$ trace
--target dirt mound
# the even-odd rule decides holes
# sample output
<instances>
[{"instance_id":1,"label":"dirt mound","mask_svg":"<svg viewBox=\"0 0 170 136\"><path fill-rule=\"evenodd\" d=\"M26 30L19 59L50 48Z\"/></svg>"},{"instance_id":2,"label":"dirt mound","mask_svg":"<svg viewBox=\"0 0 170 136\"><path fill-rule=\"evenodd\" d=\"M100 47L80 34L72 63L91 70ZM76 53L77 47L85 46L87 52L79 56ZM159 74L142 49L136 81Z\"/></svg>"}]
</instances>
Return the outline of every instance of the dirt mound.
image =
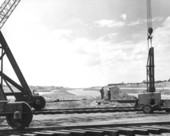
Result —
<instances>
[{"instance_id":1,"label":"dirt mound","mask_svg":"<svg viewBox=\"0 0 170 136\"><path fill-rule=\"evenodd\" d=\"M47 101L53 101L62 100L66 100L79 99L79 97L75 95L63 90L55 89L56 90L51 90L51 91L44 93L39 94L43 96L44 96Z\"/></svg>"},{"instance_id":2,"label":"dirt mound","mask_svg":"<svg viewBox=\"0 0 170 136\"><path fill-rule=\"evenodd\" d=\"M111 95L111 99L109 100L118 100L116 99L121 100L133 100L136 98L134 96L130 96L126 93L122 91L117 87L111 87L113 88L109 88L110 94Z\"/></svg>"}]
</instances>

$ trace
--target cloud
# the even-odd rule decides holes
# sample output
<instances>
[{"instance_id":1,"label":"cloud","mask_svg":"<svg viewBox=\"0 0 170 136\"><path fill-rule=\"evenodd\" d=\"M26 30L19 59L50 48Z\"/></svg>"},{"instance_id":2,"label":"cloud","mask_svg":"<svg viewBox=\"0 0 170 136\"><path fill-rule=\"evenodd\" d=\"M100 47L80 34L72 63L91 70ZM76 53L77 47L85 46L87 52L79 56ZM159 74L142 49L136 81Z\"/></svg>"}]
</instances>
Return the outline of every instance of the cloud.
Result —
<instances>
[{"instance_id":1,"label":"cloud","mask_svg":"<svg viewBox=\"0 0 170 136\"><path fill-rule=\"evenodd\" d=\"M139 25L143 22L141 21L137 20L139 21L132 21L128 23L128 26L134 26Z\"/></svg>"},{"instance_id":2,"label":"cloud","mask_svg":"<svg viewBox=\"0 0 170 136\"><path fill-rule=\"evenodd\" d=\"M154 37L153 42L157 45L155 46L159 47L161 46L161 50L162 49L169 46L170 38L169 40L170 32L170 17L167 17L160 27L158 27L154 32L154 33L153 37L154 35L153 39ZM162 43L163 45L163 46L161 45Z\"/></svg>"},{"instance_id":3,"label":"cloud","mask_svg":"<svg viewBox=\"0 0 170 136\"><path fill-rule=\"evenodd\" d=\"M125 22L127 19L127 14L122 14L121 17Z\"/></svg>"},{"instance_id":4,"label":"cloud","mask_svg":"<svg viewBox=\"0 0 170 136\"><path fill-rule=\"evenodd\" d=\"M66 29L57 29L54 31L52 31L51 36L55 36L57 38L67 38L65 37L69 38L71 36L72 32L72 30Z\"/></svg>"},{"instance_id":5,"label":"cloud","mask_svg":"<svg viewBox=\"0 0 170 136\"><path fill-rule=\"evenodd\" d=\"M110 20L105 20L107 19L100 20L93 22L96 24L100 27L122 27L126 25L129 26L133 26L140 25L146 23L146 19L140 19L133 21L127 21L127 14L122 14L121 17L123 20L124 21ZM154 22L160 22L164 20L164 18L160 17L156 17L151 20Z\"/></svg>"},{"instance_id":6,"label":"cloud","mask_svg":"<svg viewBox=\"0 0 170 136\"><path fill-rule=\"evenodd\" d=\"M109 41L115 41L116 40L118 35L120 34L116 33L107 33L109 34L105 34L99 38L102 40Z\"/></svg>"},{"instance_id":7,"label":"cloud","mask_svg":"<svg viewBox=\"0 0 170 136\"><path fill-rule=\"evenodd\" d=\"M147 20L145 19L139 19L135 21L130 21L126 24L129 26L135 26L145 24L147 23ZM152 19L153 24L155 21L155 23L160 22L161 22L165 19L162 17L156 17Z\"/></svg>"},{"instance_id":8,"label":"cloud","mask_svg":"<svg viewBox=\"0 0 170 136\"><path fill-rule=\"evenodd\" d=\"M60 85L72 87L84 87L96 85L104 85L109 83L107 82L114 82L129 81L130 71L140 71L135 69L142 65L138 62L140 62L141 58L139 54L140 50L131 42L128 43L119 41L119 42L107 40L103 36L95 40L91 40L86 37L76 37L70 41L68 37L73 34L70 29L59 29L51 30L47 28L42 24L40 25L38 20L32 23L31 27L25 28L25 24L30 25L27 20L23 20L22 25L20 25L19 29L13 27L13 23L9 23L8 27L10 31L6 31L8 37L9 45L12 45L12 51L13 51L18 63L19 63L29 84L34 85ZM112 39L118 35L117 33L110 33L104 36ZM136 80L136 77L130 79L132 80ZM24 36L18 38L21 34ZM17 29L18 34L15 33ZM138 46L141 48L144 46Z\"/></svg>"},{"instance_id":9,"label":"cloud","mask_svg":"<svg viewBox=\"0 0 170 136\"><path fill-rule=\"evenodd\" d=\"M125 26L125 22L113 20L98 20L100 21L95 21L95 25L96 24L100 27L121 27Z\"/></svg>"},{"instance_id":10,"label":"cloud","mask_svg":"<svg viewBox=\"0 0 170 136\"><path fill-rule=\"evenodd\" d=\"M125 81L126 82L136 82L145 79L146 72L145 68L147 55L147 47L145 41L140 41L136 43L132 41L127 42L128 39L120 40L122 39L115 40L122 34L109 28L117 27L121 28L128 25L135 26L140 24L143 20L135 21L129 21L126 14L122 15L122 21L107 19L99 20L92 24L81 19L64 20L63 22L54 22L55 27L52 29L43 22L41 17L33 12L37 11L38 4L33 8L36 10L29 10L25 10L25 6L18 8L8 21L8 24L3 27L4 34L15 57L29 85L50 85L76 87L86 87L96 85L105 85L109 83ZM163 51L158 55L161 59L163 54L165 61L169 63L168 44L170 35L168 26L170 23L169 19L167 18L163 25L155 31L154 40L158 43L157 46L156 52L160 52L159 49ZM94 25L99 27L95 27L94 32L98 34L95 39L89 38L85 33L90 33L90 30ZM59 20L57 16L53 16L46 12L52 18ZM33 5L26 5L28 9ZM158 48L159 45L165 46L162 48ZM49 8L45 3L43 7ZM166 62L166 67L168 68L169 64ZM5 71L9 70L5 65ZM39 13L43 16L45 12ZM129 34L130 36L129 30L125 34ZM69 37L73 37L71 41ZM156 41L156 36L159 39ZM51 22L49 18L47 21ZM56 11L51 13L57 13ZM162 20L157 18L156 20ZM170 75L168 72L167 75Z\"/></svg>"},{"instance_id":11,"label":"cloud","mask_svg":"<svg viewBox=\"0 0 170 136\"><path fill-rule=\"evenodd\" d=\"M169 67L170 69L170 62L169 64L170 58L170 50L169 46L170 42L170 16L166 18L162 24L163 25L161 25L154 31L153 36L153 45L155 48L155 60L156 70L156 74L158 78L158 79L162 80L169 79L170 77L170 72Z\"/></svg>"},{"instance_id":12,"label":"cloud","mask_svg":"<svg viewBox=\"0 0 170 136\"><path fill-rule=\"evenodd\" d=\"M162 17L156 17L151 20L154 22L159 22L164 20L164 18Z\"/></svg>"}]
</instances>

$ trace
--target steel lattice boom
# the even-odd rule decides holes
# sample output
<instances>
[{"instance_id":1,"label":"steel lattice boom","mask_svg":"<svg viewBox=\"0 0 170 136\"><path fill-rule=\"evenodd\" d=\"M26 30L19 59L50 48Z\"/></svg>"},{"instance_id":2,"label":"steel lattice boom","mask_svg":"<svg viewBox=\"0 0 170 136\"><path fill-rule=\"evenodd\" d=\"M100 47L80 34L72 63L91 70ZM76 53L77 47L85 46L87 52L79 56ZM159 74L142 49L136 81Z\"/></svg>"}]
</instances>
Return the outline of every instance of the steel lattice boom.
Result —
<instances>
[{"instance_id":1,"label":"steel lattice boom","mask_svg":"<svg viewBox=\"0 0 170 136\"><path fill-rule=\"evenodd\" d=\"M21 0L5 0L1 6L0 9L0 29L1 29L11 14L17 6Z\"/></svg>"}]
</instances>

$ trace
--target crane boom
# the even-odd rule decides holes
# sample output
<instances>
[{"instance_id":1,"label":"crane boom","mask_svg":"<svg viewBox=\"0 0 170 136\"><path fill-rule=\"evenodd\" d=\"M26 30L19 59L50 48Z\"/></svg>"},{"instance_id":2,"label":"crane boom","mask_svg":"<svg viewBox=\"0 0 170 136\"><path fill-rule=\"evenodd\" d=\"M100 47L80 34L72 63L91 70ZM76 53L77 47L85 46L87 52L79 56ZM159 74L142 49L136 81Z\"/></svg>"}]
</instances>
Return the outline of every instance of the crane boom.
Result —
<instances>
[{"instance_id":1,"label":"crane boom","mask_svg":"<svg viewBox=\"0 0 170 136\"><path fill-rule=\"evenodd\" d=\"M1 29L9 17L17 6L21 0L5 0L2 4L0 8L0 29Z\"/></svg>"}]
</instances>

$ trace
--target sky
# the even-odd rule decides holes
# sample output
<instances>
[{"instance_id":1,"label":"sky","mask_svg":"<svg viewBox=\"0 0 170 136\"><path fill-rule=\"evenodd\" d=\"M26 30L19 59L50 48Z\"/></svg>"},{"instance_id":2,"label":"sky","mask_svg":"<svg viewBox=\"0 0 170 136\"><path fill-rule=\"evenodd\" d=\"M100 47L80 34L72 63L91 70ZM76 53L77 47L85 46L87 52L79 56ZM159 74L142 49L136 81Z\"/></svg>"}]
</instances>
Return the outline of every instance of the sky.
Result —
<instances>
[{"instance_id":1,"label":"sky","mask_svg":"<svg viewBox=\"0 0 170 136\"><path fill-rule=\"evenodd\" d=\"M21 1L5 24L1 30L23 74L29 85L39 85L44 86L49 85L71 87L79 87L102 86L112 83L118 83L123 82L127 83L136 82L141 82L146 79L146 65L148 52L147 39L146 10L146 0L21 0ZM168 80L170 77L170 50L169 46L170 40L170 0L152 0L153 36L153 46L155 50L155 76L156 80ZM14 73L7 60L5 61L4 71L13 79L17 80Z\"/></svg>"}]
</instances>

